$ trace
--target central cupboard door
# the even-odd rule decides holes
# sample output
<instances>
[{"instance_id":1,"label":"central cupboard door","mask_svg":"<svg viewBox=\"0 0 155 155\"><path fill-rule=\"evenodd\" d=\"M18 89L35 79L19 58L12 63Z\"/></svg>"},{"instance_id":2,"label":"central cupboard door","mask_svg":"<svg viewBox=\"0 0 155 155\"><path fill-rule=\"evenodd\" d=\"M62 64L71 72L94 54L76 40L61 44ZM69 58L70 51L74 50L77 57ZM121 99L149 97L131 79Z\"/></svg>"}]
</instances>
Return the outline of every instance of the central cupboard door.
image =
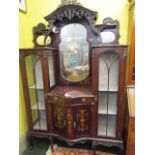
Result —
<instances>
[{"instance_id":1,"label":"central cupboard door","mask_svg":"<svg viewBox=\"0 0 155 155\"><path fill-rule=\"evenodd\" d=\"M65 106L65 107L58 105L54 105L53 107L54 113L53 111L54 117L53 123L54 127L54 132L68 138L76 138L90 135L91 131L91 119L90 110L90 106Z\"/></svg>"},{"instance_id":2,"label":"central cupboard door","mask_svg":"<svg viewBox=\"0 0 155 155\"><path fill-rule=\"evenodd\" d=\"M75 109L75 113L76 117L75 115L76 119L75 117L76 123L76 127L77 125L76 130L76 134L77 138L79 136L83 136L90 135L91 127L91 123L90 125L91 121L90 108L90 106L77 106Z\"/></svg>"}]
</instances>

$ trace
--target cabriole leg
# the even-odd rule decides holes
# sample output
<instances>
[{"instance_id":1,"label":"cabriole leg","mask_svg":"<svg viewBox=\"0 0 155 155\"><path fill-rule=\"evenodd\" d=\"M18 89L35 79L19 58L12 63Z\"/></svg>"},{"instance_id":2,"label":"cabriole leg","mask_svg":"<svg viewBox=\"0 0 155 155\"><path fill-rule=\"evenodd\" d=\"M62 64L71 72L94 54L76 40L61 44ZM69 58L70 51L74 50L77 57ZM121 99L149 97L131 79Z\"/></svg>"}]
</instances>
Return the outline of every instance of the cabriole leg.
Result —
<instances>
[{"instance_id":1,"label":"cabriole leg","mask_svg":"<svg viewBox=\"0 0 155 155\"><path fill-rule=\"evenodd\" d=\"M52 137L49 138L50 142L50 146L52 150L53 148L54 142L54 138Z\"/></svg>"},{"instance_id":2,"label":"cabriole leg","mask_svg":"<svg viewBox=\"0 0 155 155\"><path fill-rule=\"evenodd\" d=\"M92 145L93 155L96 155L96 142L94 141L92 141Z\"/></svg>"},{"instance_id":3,"label":"cabriole leg","mask_svg":"<svg viewBox=\"0 0 155 155\"><path fill-rule=\"evenodd\" d=\"M28 145L29 150L33 150L33 146L34 148L33 143L33 137L30 135L28 135L29 147Z\"/></svg>"}]
</instances>

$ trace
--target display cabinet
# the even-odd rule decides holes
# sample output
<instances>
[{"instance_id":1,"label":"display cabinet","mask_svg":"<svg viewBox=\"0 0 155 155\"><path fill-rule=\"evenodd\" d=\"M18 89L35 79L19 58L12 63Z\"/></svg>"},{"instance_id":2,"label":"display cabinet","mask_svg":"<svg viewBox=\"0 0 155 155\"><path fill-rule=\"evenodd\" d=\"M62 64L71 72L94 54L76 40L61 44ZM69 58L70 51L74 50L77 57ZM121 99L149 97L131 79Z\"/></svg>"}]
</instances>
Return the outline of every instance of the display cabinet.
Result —
<instances>
[{"instance_id":1,"label":"display cabinet","mask_svg":"<svg viewBox=\"0 0 155 155\"><path fill-rule=\"evenodd\" d=\"M82 142L90 141L95 152L96 146L101 144L107 146L118 146L122 154L123 150L123 142L124 104L126 56L127 46L125 45L119 45L118 41L119 37L119 22L108 17L104 19L102 24L98 25L94 25L97 18L97 12L87 9L75 2L70 2L70 4L63 4L45 18L49 23L48 29L42 22L33 28L34 42L34 48L30 49L20 49L20 62L23 84L24 92L29 128L28 135L31 141L33 137L48 137L52 143L54 138L60 139L65 141L71 145ZM41 37L43 40L39 41Z\"/></svg>"}]
</instances>

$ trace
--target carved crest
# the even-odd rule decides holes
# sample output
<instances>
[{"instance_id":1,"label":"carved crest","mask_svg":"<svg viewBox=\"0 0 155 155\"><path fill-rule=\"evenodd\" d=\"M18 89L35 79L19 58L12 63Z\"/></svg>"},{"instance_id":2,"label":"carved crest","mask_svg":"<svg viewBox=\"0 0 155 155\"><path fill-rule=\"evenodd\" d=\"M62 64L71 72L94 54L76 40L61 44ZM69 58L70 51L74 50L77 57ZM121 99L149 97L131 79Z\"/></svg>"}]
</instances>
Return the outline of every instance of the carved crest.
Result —
<instances>
[{"instance_id":1,"label":"carved crest","mask_svg":"<svg viewBox=\"0 0 155 155\"><path fill-rule=\"evenodd\" d=\"M82 5L78 2L76 1L78 0L61 0L61 5L58 6L61 7L67 5Z\"/></svg>"},{"instance_id":2,"label":"carved crest","mask_svg":"<svg viewBox=\"0 0 155 155\"><path fill-rule=\"evenodd\" d=\"M54 26L56 22L62 22L64 18L70 20L75 19L75 17L79 19L82 19L80 18L85 17L88 21L90 25L94 25L96 21L97 17L97 12L92 11L81 6L75 5L68 5L64 6L60 8L59 8L55 11L44 18L49 22L49 26L50 28L53 24Z\"/></svg>"},{"instance_id":3,"label":"carved crest","mask_svg":"<svg viewBox=\"0 0 155 155\"><path fill-rule=\"evenodd\" d=\"M101 39L100 34L105 31L109 31L115 34L115 40L111 43L118 43L119 35L119 24L118 20L113 20L112 18L108 18L110 17L104 19L102 24L96 25L95 25L97 18L97 12L90 10L84 7L79 3L78 4L77 0L62 0L61 3L57 9L53 12L45 17L44 18L49 24L47 28L44 24L39 24L35 27L33 29L34 41L35 45L39 46L38 45L36 42L36 38L40 35L44 35L44 45L50 46L52 44L47 45L46 43L46 39L49 37L50 37L52 41L52 35L56 34L54 33L59 33L61 28L65 25L72 23L79 23L86 24L91 30L97 42L101 42Z\"/></svg>"}]
</instances>

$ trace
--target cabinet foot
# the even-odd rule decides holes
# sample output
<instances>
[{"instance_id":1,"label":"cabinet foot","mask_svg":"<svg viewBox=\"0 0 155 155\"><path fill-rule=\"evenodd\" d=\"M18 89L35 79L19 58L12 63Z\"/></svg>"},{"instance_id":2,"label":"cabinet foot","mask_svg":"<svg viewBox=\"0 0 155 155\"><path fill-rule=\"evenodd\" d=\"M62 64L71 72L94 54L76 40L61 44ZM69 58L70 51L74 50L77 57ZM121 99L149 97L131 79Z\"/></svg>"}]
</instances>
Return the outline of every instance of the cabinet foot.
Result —
<instances>
[{"instance_id":1,"label":"cabinet foot","mask_svg":"<svg viewBox=\"0 0 155 155\"><path fill-rule=\"evenodd\" d=\"M124 155L124 149L123 145L124 144L120 145L119 150L120 148L120 155Z\"/></svg>"},{"instance_id":2,"label":"cabinet foot","mask_svg":"<svg viewBox=\"0 0 155 155\"><path fill-rule=\"evenodd\" d=\"M92 145L93 155L96 155L96 142L94 141L92 141Z\"/></svg>"},{"instance_id":3,"label":"cabinet foot","mask_svg":"<svg viewBox=\"0 0 155 155\"><path fill-rule=\"evenodd\" d=\"M29 150L33 150L33 146L34 148L33 143L33 137L29 135L28 137L29 143L29 147L28 145Z\"/></svg>"},{"instance_id":4,"label":"cabinet foot","mask_svg":"<svg viewBox=\"0 0 155 155\"><path fill-rule=\"evenodd\" d=\"M50 142L50 146L52 150L53 148L54 142L54 138L52 137L49 138Z\"/></svg>"}]
</instances>

